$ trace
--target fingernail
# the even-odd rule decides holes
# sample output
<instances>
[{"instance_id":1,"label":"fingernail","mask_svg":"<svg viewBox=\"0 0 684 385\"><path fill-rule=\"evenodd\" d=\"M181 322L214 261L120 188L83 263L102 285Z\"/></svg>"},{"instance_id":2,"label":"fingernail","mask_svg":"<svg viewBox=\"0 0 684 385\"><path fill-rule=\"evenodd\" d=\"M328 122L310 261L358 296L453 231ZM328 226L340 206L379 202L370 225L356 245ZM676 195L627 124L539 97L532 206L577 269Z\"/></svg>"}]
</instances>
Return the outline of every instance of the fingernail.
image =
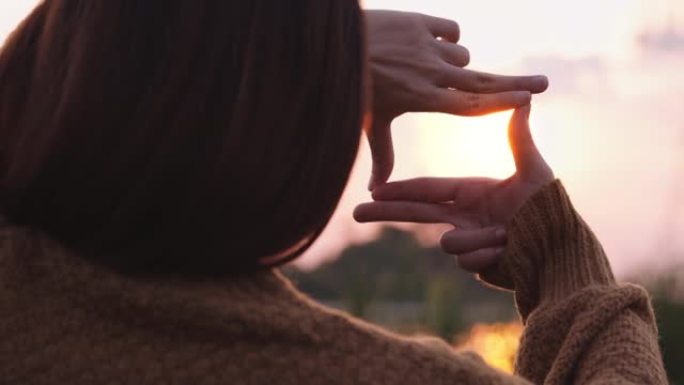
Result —
<instances>
[{"instance_id":1,"label":"fingernail","mask_svg":"<svg viewBox=\"0 0 684 385\"><path fill-rule=\"evenodd\" d=\"M537 76L533 77L532 81L532 85L535 91L540 92L541 92L547 89L549 84L549 81L547 77L542 75Z\"/></svg>"},{"instance_id":2,"label":"fingernail","mask_svg":"<svg viewBox=\"0 0 684 385\"><path fill-rule=\"evenodd\" d=\"M497 239L501 240L506 238L506 231L504 228L500 228L495 231L495 235Z\"/></svg>"}]
</instances>

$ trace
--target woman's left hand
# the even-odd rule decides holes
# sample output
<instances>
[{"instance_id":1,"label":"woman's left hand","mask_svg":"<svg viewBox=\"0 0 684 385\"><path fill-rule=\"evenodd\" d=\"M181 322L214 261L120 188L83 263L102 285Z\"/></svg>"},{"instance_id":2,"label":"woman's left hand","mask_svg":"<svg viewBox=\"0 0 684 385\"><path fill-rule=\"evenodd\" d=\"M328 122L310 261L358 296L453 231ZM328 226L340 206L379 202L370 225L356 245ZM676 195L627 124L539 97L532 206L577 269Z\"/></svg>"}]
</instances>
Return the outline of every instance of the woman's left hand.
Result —
<instances>
[{"instance_id":1,"label":"woman's left hand","mask_svg":"<svg viewBox=\"0 0 684 385\"><path fill-rule=\"evenodd\" d=\"M397 117L407 112L439 112L465 116L475 116L524 106L530 102L531 93L543 92L549 85L545 76L502 76L472 71L463 69L469 62L471 56L466 48L458 44L460 33L458 24L450 20L413 13L390 11L365 11L367 21L369 62L373 93L372 123L368 135L373 157L373 171L370 185L371 189L387 181L392 171L394 159L390 128L391 122Z\"/></svg>"},{"instance_id":2,"label":"woman's left hand","mask_svg":"<svg viewBox=\"0 0 684 385\"><path fill-rule=\"evenodd\" d=\"M528 122L530 105L516 110L511 119L509 130L510 143L516 166L516 173L505 181L485 178L422 178L385 184L372 191L375 202L362 204L355 209L354 217L360 222L390 221L423 223L448 223L456 228L443 234L440 245L448 253L457 255L460 266L469 271L479 273L495 265L503 253L506 240L505 227L518 210L541 188L554 181L554 174L537 149L532 138Z\"/></svg>"}]
</instances>

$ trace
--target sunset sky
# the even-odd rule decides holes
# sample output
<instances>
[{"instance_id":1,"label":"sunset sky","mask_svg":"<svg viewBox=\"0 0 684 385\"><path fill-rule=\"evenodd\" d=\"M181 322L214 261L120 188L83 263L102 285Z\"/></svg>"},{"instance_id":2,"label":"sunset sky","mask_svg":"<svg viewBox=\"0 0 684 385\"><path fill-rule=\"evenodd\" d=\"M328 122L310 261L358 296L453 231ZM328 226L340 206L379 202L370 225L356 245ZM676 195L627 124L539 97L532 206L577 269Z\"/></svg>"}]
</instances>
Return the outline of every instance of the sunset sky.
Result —
<instances>
[{"instance_id":1,"label":"sunset sky","mask_svg":"<svg viewBox=\"0 0 684 385\"><path fill-rule=\"evenodd\" d=\"M644 270L657 270L684 263L684 224L684 0L577 0L571 1L511 0L364 0L366 8L387 8L426 13L456 20L461 26L463 43L471 52L473 69L510 74L547 74L552 82L548 92L535 98L532 116L532 125L538 145L559 178L565 183L577 208L601 239L618 274L638 275ZM415 114L402 117L394 123L397 163L393 179L421 176L454 176L477 175L506 177L514 170L506 140L506 126L509 112L483 118L460 118L441 115ZM355 205L370 198L366 188L370 167L368 149L364 147L345 196L333 221L322 237L300 263L310 266L333 257L345 246L370 240L377 234L377 226L356 224L350 216ZM35 4L35 0L0 1L0 40L4 38ZM438 235L423 234L425 240L437 241Z\"/></svg>"}]
</instances>

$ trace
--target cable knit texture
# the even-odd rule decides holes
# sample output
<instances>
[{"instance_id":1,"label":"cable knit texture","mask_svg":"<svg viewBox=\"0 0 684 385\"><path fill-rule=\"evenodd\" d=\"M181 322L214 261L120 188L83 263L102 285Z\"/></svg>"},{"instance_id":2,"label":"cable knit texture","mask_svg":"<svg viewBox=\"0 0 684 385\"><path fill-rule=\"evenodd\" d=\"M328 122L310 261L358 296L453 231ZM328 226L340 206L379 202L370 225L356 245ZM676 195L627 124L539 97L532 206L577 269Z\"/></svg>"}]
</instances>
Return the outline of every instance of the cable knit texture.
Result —
<instances>
[{"instance_id":1,"label":"cable knit texture","mask_svg":"<svg viewBox=\"0 0 684 385\"><path fill-rule=\"evenodd\" d=\"M574 211L560 184L555 183L534 196L511 223L509 249L498 271L504 282L510 282L526 327L517 362L517 375L512 376L490 368L473 353L455 353L445 342L436 339L403 337L318 305L300 293L278 272L267 272L237 279L192 281L178 277L144 279L122 276L87 262L36 231L7 226L0 230L0 384L394 384L647 384L666 384L657 342L657 333L648 294L640 287L616 285L602 249L586 225Z\"/></svg>"}]
</instances>

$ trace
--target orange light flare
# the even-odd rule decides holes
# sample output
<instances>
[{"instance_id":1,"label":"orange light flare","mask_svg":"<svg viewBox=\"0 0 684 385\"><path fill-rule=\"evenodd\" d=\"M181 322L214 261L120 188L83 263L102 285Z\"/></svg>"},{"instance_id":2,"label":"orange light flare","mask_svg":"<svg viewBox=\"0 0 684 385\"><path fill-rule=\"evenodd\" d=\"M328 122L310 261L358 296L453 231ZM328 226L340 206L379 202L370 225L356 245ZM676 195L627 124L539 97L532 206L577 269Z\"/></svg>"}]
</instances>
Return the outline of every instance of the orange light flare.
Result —
<instances>
[{"instance_id":1,"label":"orange light flare","mask_svg":"<svg viewBox=\"0 0 684 385\"><path fill-rule=\"evenodd\" d=\"M513 367L516 353L519 346L519 341L523 329L521 324L517 322L509 323L483 324L477 324L472 327L470 331L456 338L455 345L458 350L475 352L483 358L489 365L509 373L513 373Z\"/></svg>"}]
</instances>

